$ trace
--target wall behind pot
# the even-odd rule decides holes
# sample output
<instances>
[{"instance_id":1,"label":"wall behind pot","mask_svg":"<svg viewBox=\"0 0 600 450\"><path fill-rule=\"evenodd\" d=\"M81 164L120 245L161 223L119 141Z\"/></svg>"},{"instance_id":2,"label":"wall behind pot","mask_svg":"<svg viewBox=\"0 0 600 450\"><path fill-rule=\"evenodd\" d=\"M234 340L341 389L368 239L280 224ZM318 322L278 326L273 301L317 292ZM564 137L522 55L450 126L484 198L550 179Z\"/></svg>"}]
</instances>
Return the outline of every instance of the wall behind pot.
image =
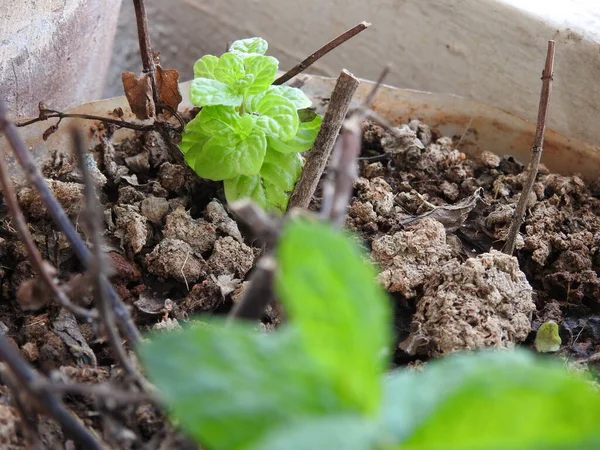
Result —
<instances>
[{"instance_id":1,"label":"wall behind pot","mask_svg":"<svg viewBox=\"0 0 600 450\"><path fill-rule=\"evenodd\" d=\"M597 123L600 113L600 13L593 0L564 0L560 2L509 0L245 0L225 0L217 2L202 0L146 0L153 46L160 51L163 67L180 69L182 81L191 78L192 62L205 53L221 54L229 41L258 34L268 40L271 46L270 53L279 58L284 69L289 67L344 30L363 20L371 22L373 26L319 62L310 70L314 73L334 76L344 67L361 77L375 79L386 62L393 64L393 72L386 81L394 86L466 96L515 113L529 120L535 120L540 90L540 80L548 38L557 40L555 81L549 124L559 132L595 143L600 143L600 128ZM129 36L127 46L121 46L113 59L111 82L105 95L121 95L120 70L140 71L132 6L125 0L120 27L121 36Z\"/></svg>"},{"instance_id":2,"label":"wall behind pot","mask_svg":"<svg viewBox=\"0 0 600 450\"><path fill-rule=\"evenodd\" d=\"M18 117L32 117L38 115L37 103L44 101L48 107L59 109L101 98L112 51L112 44L117 22L121 0L0 0L0 93L7 102L10 111Z\"/></svg>"}]
</instances>

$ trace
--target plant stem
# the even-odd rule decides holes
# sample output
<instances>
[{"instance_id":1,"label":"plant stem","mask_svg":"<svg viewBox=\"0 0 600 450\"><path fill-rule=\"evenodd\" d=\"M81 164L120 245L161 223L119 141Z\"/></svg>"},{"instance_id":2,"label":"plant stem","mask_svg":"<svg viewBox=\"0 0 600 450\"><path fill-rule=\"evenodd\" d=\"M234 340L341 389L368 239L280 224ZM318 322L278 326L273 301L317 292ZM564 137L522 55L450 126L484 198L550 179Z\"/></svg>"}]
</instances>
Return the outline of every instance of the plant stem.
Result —
<instances>
[{"instance_id":1,"label":"plant stem","mask_svg":"<svg viewBox=\"0 0 600 450\"><path fill-rule=\"evenodd\" d=\"M91 253L67 216L62 207L52 193L45 181L31 154L27 148L15 125L6 118L6 107L0 98L0 122L6 138L11 146L18 161L25 173L29 182L35 187L41 200L58 228L64 233L75 254L84 265L88 266L92 261ZM118 296L112 285L108 285L108 293L123 333L133 346L140 340L139 332L135 326L128 311L118 299Z\"/></svg>"},{"instance_id":2,"label":"plant stem","mask_svg":"<svg viewBox=\"0 0 600 450\"><path fill-rule=\"evenodd\" d=\"M284 83L305 70L325 55L370 26L371 24L364 21L343 33L325 45L278 78L274 81L273 85L279 85Z\"/></svg>"},{"instance_id":3,"label":"plant stem","mask_svg":"<svg viewBox=\"0 0 600 450\"><path fill-rule=\"evenodd\" d=\"M503 252L512 255L515 249L516 241L520 228L524 220L527 202L536 179L542 154L545 129L547 120L552 83L555 48L555 41L549 40L545 66L542 77L542 86L538 111L536 132L532 149L530 162L528 168L528 175L519 198L506 242L503 248Z\"/></svg>"},{"instance_id":4,"label":"plant stem","mask_svg":"<svg viewBox=\"0 0 600 450\"><path fill-rule=\"evenodd\" d=\"M308 154L304 168L288 204L288 210L295 207L307 208L312 198L326 166L347 113L353 96L359 84L358 79L344 69L340 74L332 93L329 105L313 147Z\"/></svg>"},{"instance_id":5,"label":"plant stem","mask_svg":"<svg viewBox=\"0 0 600 450\"><path fill-rule=\"evenodd\" d=\"M148 24L144 0L133 0L135 11L138 34L139 46L144 72L149 74L151 81L152 93L157 115L160 113L159 98L160 98L157 84L155 68L153 53L151 48L150 39L148 31Z\"/></svg>"}]
</instances>

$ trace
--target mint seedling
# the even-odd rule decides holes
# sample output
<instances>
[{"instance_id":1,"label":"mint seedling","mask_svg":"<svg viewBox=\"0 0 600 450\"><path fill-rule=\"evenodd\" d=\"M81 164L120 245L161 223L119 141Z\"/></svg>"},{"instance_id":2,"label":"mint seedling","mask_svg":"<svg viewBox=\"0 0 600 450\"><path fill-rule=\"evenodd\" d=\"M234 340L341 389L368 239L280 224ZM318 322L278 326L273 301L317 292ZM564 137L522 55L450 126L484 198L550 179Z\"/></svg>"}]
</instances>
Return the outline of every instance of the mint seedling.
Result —
<instances>
[{"instance_id":1,"label":"mint seedling","mask_svg":"<svg viewBox=\"0 0 600 450\"><path fill-rule=\"evenodd\" d=\"M318 115L302 115L298 112L311 106L312 102L301 90L286 86L272 86L278 67L278 59L265 55L268 45L261 37L235 41L227 52L220 57L205 55L194 64L194 79L191 84L190 97L193 104L202 108L201 112L186 125L180 146L187 163L201 177L216 181L224 181L225 193L228 202L249 197L265 209L285 211L290 194L301 173L302 159L299 154L311 148L321 125L322 117Z\"/></svg>"}]
</instances>

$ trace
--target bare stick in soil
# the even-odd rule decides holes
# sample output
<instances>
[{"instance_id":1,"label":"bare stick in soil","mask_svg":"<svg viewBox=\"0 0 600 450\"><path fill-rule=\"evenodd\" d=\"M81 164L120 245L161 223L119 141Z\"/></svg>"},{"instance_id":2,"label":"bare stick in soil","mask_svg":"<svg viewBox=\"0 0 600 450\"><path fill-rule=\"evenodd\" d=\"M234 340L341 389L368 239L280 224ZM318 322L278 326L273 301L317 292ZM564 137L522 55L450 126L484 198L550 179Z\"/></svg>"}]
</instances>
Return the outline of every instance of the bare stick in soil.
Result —
<instances>
[{"instance_id":1,"label":"bare stick in soil","mask_svg":"<svg viewBox=\"0 0 600 450\"><path fill-rule=\"evenodd\" d=\"M352 195L353 184L358 174L358 159L362 146L362 123L371 104L374 100L379 89L389 70L386 66L374 87L361 106L343 122L342 131L336 143L331 159L328 171L328 176L323 188L323 197L321 207L321 218L328 221L337 226L344 226L347 208Z\"/></svg>"},{"instance_id":2,"label":"bare stick in soil","mask_svg":"<svg viewBox=\"0 0 600 450\"><path fill-rule=\"evenodd\" d=\"M269 252L260 258L253 273L250 278L250 282L238 304L231 310L228 318L228 322L234 319L259 320L262 316L267 305L271 303L274 299L273 288L272 288L276 267L276 262L271 252Z\"/></svg>"},{"instance_id":3,"label":"bare stick in soil","mask_svg":"<svg viewBox=\"0 0 600 450\"><path fill-rule=\"evenodd\" d=\"M314 145L310 151L300 178L289 201L288 210L295 207L307 208L312 198L326 166L347 113L353 96L359 84L358 79L344 69L340 74L332 93L330 102Z\"/></svg>"},{"instance_id":4,"label":"bare stick in soil","mask_svg":"<svg viewBox=\"0 0 600 450\"><path fill-rule=\"evenodd\" d=\"M343 33L325 45L274 81L273 85L279 85L284 83L305 70L325 55L370 26L371 24L364 21Z\"/></svg>"},{"instance_id":5,"label":"bare stick in soil","mask_svg":"<svg viewBox=\"0 0 600 450\"><path fill-rule=\"evenodd\" d=\"M4 334L0 334L0 360L4 361L11 371L23 390L30 396L32 402L36 402L44 411L49 416L58 422L61 426L65 435L72 439L82 448L94 450L101 450L105 447L83 426L81 422L72 415L56 397L53 393L44 388L36 390L36 386L44 386L44 378L36 372L25 360Z\"/></svg>"},{"instance_id":6,"label":"bare stick in soil","mask_svg":"<svg viewBox=\"0 0 600 450\"><path fill-rule=\"evenodd\" d=\"M109 267L102 249L103 245L101 234L102 234L101 226L103 219L99 204L96 197L96 188L85 158L85 152L84 139L80 131L74 128L72 134L74 149L84 183L84 193L86 205L86 224L89 231L89 237L92 244L92 250L93 258L88 266L93 282L98 311L107 336L114 353L115 358L121 365L126 374L135 379L139 378L137 371L121 342L121 337L118 331L113 310L113 304L108 293L109 282L108 277ZM115 301L121 303L120 308L126 308L118 297Z\"/></svg>"},{"instance_id":7,"label":"bare stick in soil","mask_svg":"<svg viewBox=\"0 0 600 450\"><path fill-rule=\"evenodd\" d=\"M515 249L516 241L520 228L524 220L527 201L529 197L536 179L543 149L544 134L547 120L552 82L554 61L555 45L555 41L549 40L546 61L542 77L542 87L538 112L536 132L532 149L530 162L528 168L528 175L519 198L506 242L503 248L503 252L512 255Z\"/></svg>"},{"instance_id":8,"label":"bare stick in soil","mask_svg":"<svg viewBox=\"0 0 600 450\"><path fill-rule=\"evenodd\" d=\"M353 184L358 174L357 159L361 151L362 139L362 115L356 114L348 118L344 123L341 135L336 144L329 167L327 182L324 186L321 216L323 220L327 220L337 226L343 226L349 201L352 195Z\"/></svg>"},{"instance_id":9,"label":"bare stick in soil","mask_svg":"<svg viewBox=\"0 0 600 450\"><path fill-rule=\"evenodd\" d=\"M74 252L81 262L87 266L92 262L91 253L67 216L60 204L51 192L33 158L14 124L6 118L6 108L0 98L0 122L6 138L12 148L19 163L23 168L28 180L36 189L40 198L56 225L65 235ZM109 284L108 292L115 314L119 320L119 324L126 338L134 345L140 340L139 332L135 326L128 311L118 299L119 298L113 287Z\"/></svg>"},{"instance_id":10,"label":"bare stick in soil","mask_svg":"<svg viewBox=\"0 0 600 450\"><path fill-rule=\"evenodd\" d=\"M159 94L156 76L153 52L152 52L148 30L148 24L144 0L133 0L135 10L139 44L143 67L143 72L150 74L152 93L157 115L160 111L159 102Z\"/></svg>"},{"instance_id":11,"label":"bare stick in soil","mask_svg":"<svg viewBox=\"0 0 600 450\"><path fill-rule=\"evenodd\" d=\"M59 304L67 309L79 318L89 321L97 318L97 312L80 307L72 303L63 290L55 283L53 275L49 272L47 263L45 264L41 255L33 240L22 212L17 200L8 172L4 153L0 150L0 183L2 187L4 198L11 215L13 225L17 231L20 238L27 252L31 264L41 281L57 300ZM7 113L4 102L0 99L0 131L4 131L6 123L5 119Z\"/></svg>"}]
</instances>

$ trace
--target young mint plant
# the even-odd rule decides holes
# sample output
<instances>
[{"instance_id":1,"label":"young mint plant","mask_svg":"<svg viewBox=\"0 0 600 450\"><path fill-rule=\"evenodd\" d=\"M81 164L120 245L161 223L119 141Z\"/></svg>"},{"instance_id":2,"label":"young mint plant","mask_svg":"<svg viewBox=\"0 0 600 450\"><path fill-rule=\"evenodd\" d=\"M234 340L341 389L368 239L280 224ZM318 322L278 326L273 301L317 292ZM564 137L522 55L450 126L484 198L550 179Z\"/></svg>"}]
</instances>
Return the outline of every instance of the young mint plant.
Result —
<instances>
[{"instance_id":1,"label":"young mint plant","mask_svg":"<svg viewBox=\"0 0 600 450\"><path fill-rule=\"evenodd\" d=\"M182 331L155 335L139 349L140 358L180 426L204 447L213 450L424 450L575 449L600 448L600 397L588 379L572 376L559 364L545 361L526 351L493 351L452 356L440 361L429 361L422 372L403 370L386 373L389 363L388 347L391 343L391 313L385 293L375 281L375 271L365 261L356 243L344 233L320 222L290 221L283 229L276 255L279 266L275 286L290 321L269 334L260 332L254 324L214 321L187 327Z\"/></svg>"},{"instance_id":2,"label":"young mint plant","mask_svg":"<svg viewBox=\"0 0 600 450\"><path fill-rule=\"evenodd\" d=\"M243 198L251 198L265 209L285 211L290 194L301 173L302 159L299 154L311 148L321 125L322 116L299 114L313 103L301 90L286 86L272 86L278 67L277 58L265 56L268 46L266 41L259 37L235 41L227 52L220 57L205 55L194 64L194 79L191 84L190 97L193 104L203 109L185 128L180 146L188 165L193 168L200 177L216 181L224 181L225 193L228 203Z\"/></svg>"}]
</instances>

